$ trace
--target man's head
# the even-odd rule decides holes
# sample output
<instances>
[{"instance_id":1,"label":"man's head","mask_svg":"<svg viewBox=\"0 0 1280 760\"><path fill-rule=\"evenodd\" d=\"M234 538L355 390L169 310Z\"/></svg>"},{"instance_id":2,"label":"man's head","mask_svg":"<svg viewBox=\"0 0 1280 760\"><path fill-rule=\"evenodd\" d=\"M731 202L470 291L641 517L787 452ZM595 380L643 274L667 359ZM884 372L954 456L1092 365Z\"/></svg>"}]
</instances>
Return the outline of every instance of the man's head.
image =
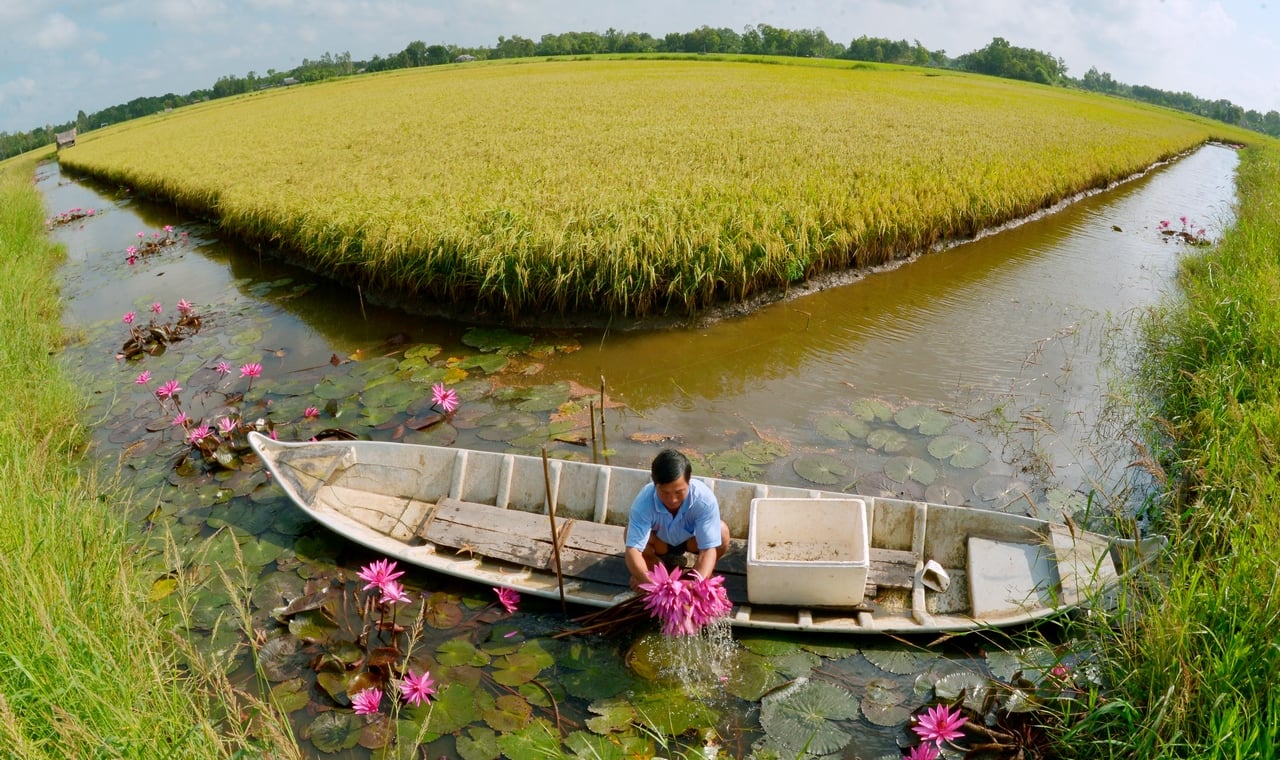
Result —
<instances>
[{"instance_id":1,"label":"man's head","mask_svg":"<svg viewBox=\"0 0 1280 760\"><path fill-rule=\"evenodd\" d=\"M687 457L678 451L668 448L661 451L652 461L651 474L659 499L671 511L677 510L687 496L692 467Z\"/></svg>"}]
</instances>

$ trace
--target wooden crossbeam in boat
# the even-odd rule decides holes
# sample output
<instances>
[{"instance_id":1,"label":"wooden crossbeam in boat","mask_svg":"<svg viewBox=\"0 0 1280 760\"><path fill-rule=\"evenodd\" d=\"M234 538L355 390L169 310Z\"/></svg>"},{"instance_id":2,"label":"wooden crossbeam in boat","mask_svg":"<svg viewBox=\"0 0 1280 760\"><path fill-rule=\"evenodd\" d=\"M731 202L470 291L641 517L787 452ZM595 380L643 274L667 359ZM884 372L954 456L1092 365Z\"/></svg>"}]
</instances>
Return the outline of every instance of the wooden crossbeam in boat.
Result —
<instances>
[{"instance_id":1,"label":"wooden crossbeam in boat","mask_svg":"<svg viewBox=\"0 0 1280 760\"><path fill-rule=\"evenodd\" d=\"M554 572L554 559L546 515L445 498L440 501L419 530L419 537L440 546L517 564L548 572ZM561 565L564 576L626 587L630 581L622 554L625 527L559 517L557 531L561 544ZM913 552L872 548L869 565L868 592L873 597L878 587L912 589L918 556ZM726 587L734 601L745 601L745 541L735 539L727 556L718 564L717 572L725 577Z\"/></svg>"}]
</instances>

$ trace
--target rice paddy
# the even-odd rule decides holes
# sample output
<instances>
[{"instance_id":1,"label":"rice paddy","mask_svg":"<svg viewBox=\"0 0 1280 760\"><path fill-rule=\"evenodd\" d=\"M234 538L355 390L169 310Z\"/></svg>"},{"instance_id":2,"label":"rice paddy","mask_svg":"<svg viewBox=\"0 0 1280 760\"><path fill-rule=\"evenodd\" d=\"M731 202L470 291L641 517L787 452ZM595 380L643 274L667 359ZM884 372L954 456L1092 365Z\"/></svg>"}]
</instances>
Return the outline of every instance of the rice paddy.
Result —
<instances>
[{"instance_id":1,"label":"rice paddy","mask_svg":"<svg viewBox=\"0 0 1280 760\"><path fill-rule=\"evenodd\" d=\"M231 234L275 246L311 269L393 298L412 309L486 315L692 313L718 303L740 302L832 270L875 265L1033 213L1079 192L1107 185L1210 139L1240 136L1228 127L1122 101L1034 85L920 69L831 64L774 66L714 60L598 60L409 70L256 93L239 99L186 108L88 135L60 157L63 167L163 198L216 220Z\"/></svg>"}]
</instances>

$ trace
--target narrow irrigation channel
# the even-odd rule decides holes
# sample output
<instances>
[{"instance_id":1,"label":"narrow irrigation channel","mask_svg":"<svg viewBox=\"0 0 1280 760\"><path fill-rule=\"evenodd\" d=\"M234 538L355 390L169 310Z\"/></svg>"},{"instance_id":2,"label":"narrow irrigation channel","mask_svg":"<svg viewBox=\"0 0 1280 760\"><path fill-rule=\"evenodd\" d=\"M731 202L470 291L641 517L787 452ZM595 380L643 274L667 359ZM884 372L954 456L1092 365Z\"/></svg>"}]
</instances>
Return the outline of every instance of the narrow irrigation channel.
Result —
<instances>
[{"instance_id":1,"label":"narrow irrigation channel","mask_svg":"<svg viewBox=\"0 0 1280 760\"><path fill-rule=\"evenodd\" d=\"M783 751L813 735L844 756L897 757L908 715L932 697L1039 667L1043 678L1062 653L918 649L890 642L740 635L680 653L656 637L598 640L552 639L566 622L557 606L529 599L509 614L491 590L423 573L405 575L412 600L396 619L425 621L414 646L415 662L437 680L434 708L405 708L396 726L356 719L348 703L359 679L357 570L374 558L300 517L238 443L247 425L269 426L283 440L340 429L362 437L574 457L644 467L660 444L688 451L698 472L742 479L897 495L1081 520L1129 505L1133 492L1124 437L1105 402L1127 361L1131 316L1170 288L1179 256L1232 221L1234 150L1208 145L1188 157L1062 211L971 243L696 329L619 332L599 329L521 331L474 327L407 315L226 240L206 225L116 190L78 183L46 165L39 175L54 236L69 249L62 284L69 333L78 337L64 357L91 397L95 459L134 489L125 509L156 559L154 596L170 609L166 623L183 629L248 682L252 679L244 628L258 632L268 685L291 716L305 751L319 757L381 757L396 732L424 738L434 756L491 757L554 747L600 754L678 734L692 748L715 736L726 756L749 756L752 744ZM825 686L798 692L762 712L761 699L797 676ZM285 605L330 586L351 604ZM443 416L431 395L436 385L458 393L459 408ZM670 664L683 658L700 664L673 677ZM249 620L237 616L235 594L247 597ZM819 725L802 719L820 705L827 711Z\"/></svg>"}]
</instances>

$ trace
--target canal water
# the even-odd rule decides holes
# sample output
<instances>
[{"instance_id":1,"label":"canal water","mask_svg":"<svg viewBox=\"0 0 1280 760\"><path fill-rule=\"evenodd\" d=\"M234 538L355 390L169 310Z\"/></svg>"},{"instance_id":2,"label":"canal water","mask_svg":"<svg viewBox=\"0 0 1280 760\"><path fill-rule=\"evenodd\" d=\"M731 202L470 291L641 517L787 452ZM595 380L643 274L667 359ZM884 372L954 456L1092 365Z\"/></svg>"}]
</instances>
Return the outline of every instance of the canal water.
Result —
<instances>
[{"instance_id":1,"label":"canal water","mask_svg":"<svg viewBox=\"0 0 1280 760\"><path fill-rule=\"evenodd\" d=\"M272 421L282 439L338 427L364 437L593 458L643 468L661 443L689 452L699 472L751 480L889 494L1083 520L1130 507L1137 498L1122 416L1109 404L1134 353L1134 317L1172 289L1178 261L1193 248L1181 232L1211 240L1233 219L1235 152L1208 145L1174 163L1032 221L835 286L812 287L751 314L682 329L501 331L406 314L217 235L216 229L126 191L64 178L55 164L42 167L37 178L51 217L75 208L95 213L50 229L69 254L62 275L68 365L91 394L95 457L138 494L127 509L158 550L160 529L183 544L207 540L208 554L184 560L204 568L232 534L237 551L250 555L249 585L300 591L315 577L354 570L368 558L297 519L258 471L195 461L154 387L172 378L185 388L183 412L209 423L233 414ZM720 737L725 755L742 755L759 736L758 698L790 677L824 675L864 700L860 714L831 725L851 735L844 756L895 757L907 711L920 703L912 681L939 665L881 642L777 642L739 636L745 655L769 666L751 688L729 675L730 693L708 701L716 717L691 727ZM588 644L588 655L544 644L562 668L633 686L652 672L630 641ZM210 652L233 648L241 634L217 623L234 605L210 583L196 588L194 631ZM483 590L434 577L410 577L414 590L452 595L473 639L478 624L496 625ZM199 329L171 335L162 352L126 356L133 325L177 326L179 298L192 305ZM487 736L478 717L432 743L434 755L484 756L473 742ZM421 424L431 383L455 387L463 405L444 423ZM534 601L511 618L529 642L557 625L557 611ZM299 737L313 730L317 705L342 703L311 673L308 697L294 718ZM556 693L584 727L603 697L579 684ZM345 747L318 738L301 742L318 757L368 757L376 739ZM451 612L426 634L426 651L462 637ZM967 462L948 457L940 438L979 442L986 455ZM260 378L221 376L217 362L263 365ZM251 622L267 631L280 624L267 592ZM952 656L946 668L998 669L968 652ZM156 379L149 385L135 382L144 370Z\"/></svg>"}]
</instances>

